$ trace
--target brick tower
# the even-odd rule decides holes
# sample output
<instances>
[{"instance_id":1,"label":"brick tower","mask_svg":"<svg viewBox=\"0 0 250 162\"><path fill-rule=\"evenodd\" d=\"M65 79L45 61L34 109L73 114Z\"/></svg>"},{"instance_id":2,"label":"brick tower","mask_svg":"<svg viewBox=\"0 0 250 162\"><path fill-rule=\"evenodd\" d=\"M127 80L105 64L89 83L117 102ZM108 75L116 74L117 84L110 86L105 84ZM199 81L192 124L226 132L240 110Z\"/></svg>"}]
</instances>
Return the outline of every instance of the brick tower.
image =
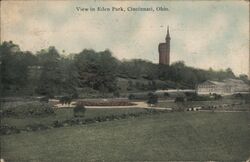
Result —
<instances>
[{"instance_id":1,"label":"brick tower","mask_svg":"<svg viewBox=\"0 0 250 162\"><path fill-rule=\"evenodd\" d=\"M166 42L164 43L160 43L158 47L159 55L159 64L163 64L168 65L170 64L170 40L171 40L169 32L169 26L167 29L167 34L165 40Z\"/></svg>"}]
</instances>

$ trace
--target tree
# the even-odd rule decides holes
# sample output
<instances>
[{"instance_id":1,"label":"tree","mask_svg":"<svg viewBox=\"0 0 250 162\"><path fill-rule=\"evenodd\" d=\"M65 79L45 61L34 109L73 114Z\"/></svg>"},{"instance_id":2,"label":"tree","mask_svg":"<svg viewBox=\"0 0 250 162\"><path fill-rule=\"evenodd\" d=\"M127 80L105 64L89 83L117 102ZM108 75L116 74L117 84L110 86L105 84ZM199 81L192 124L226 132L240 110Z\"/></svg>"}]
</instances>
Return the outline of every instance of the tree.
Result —
<instances>
[{"instance_id":1,"label":"tree","mask_svg":"<svg viewBox=\"0 0 250 162\"><path fill-rule=\"evenodd\" d=\"M61 76L61 87L60 89L61 93L69 95L75 95L76 98L77 96L77 89L79 85L79 77L76 66L75 67L74 61L73 59L69 57L64 57L66 58L61 58L59 65L60 72Z\"/></svg>"},{"instance_id":2,"label":"tree","mask_svg":"<svg viewBox=\"0 0 250 162\"><path fill-rule=\"evenodd\" d=\"M157 103L158 103L158 96L157 95L153 93L149 93L148 95L148 99L147 103L151 105L153 105Z\"/></svg>"},{"instance_id":3,"label":"tree","mask_svg":"<svg viewBox=\"0 0 250 162\"><path fill-rule=\"evenodd\" d=\"M19 46L10 41L11 42L3 42L0 46L0 87L1 91L10 92L16 93L17 92L21 90L25 87L29 85L28 82L28 78L29 66L31 66L36 63L36 57L30 52L22 52L19 47Z\"/></svg>"},{"instance_id":4,"label":"tree","mask_svg":"<svg viewBox=\"0 0 250 162\"><path fill-rule=\"evenodd\" d=\"M118 72L121 76L125 76L127 78L142 78L140 77L151 80L153 79L156 79L158 75L157 70L157 66L159 65L154 64L151 62L145 60L139 59L134 59L130 60L123 60L123 61L119 63Z\"/></svg>"},{"instance_id":5,"label":"tree","mask_svg":"<svg viewBox=\"0 0 250 162\"><path fill-rule=\"evenodd\" d=\"M227 68L225 71L226 75L227 73L227 78L235 78L235 76L231 68Z\"/></svg>"},{"instance_id":6,"label":"tree","mask_svg":"<svg viewBox=\"0 0 250 162\"><path fill-rule=\"evenodd\" d=\"M57 94L64 95L73 95L77 96L77 88L85 88L103 93L118 92L117 82L116 81L117 77L121 77L131 79L137 79L134 81L129 81L127 89L132 90L138 89L141 90L154 90L159 88L163 89L172 88L195 88L195 85L206 80L216 80L220 81L229 78L236 78L231 68L219 70L215 70L211 68L208 70L199 69L186 66L183 61L176 62L171 65L160 65L152 63L152 62L140 59L124 60L120 61L115 58L109 50L98 52L86 49L78 54L72 54L62 57L54 46L47 49L42 49L35 55L27 51L21 51L18 45L13 43L12 41L0 43L0 86L1 94L33 94L35 88L38 94L50 96ZM240 78L249 84L249 82L246 76L240 76ZM147 80L148 84L146 84L139 79ZM32 93L28 93L31 89Z\"/></svg>"},{"instance_id":7,"label":"tree","mask_svg":"<svg viewBox=\"0 0 250 162\"><path fill-rule=\"evenodd\" d=\"M38 55L39 62L42 68L42 70L38 87L38 93L43 95L54 96L55 94L59 94L61 89L61 82L62 74L59 67L60 55L56 49L54 48L56 47L49 47L48 49L44 50L44 49L39 52L38 51L37 57Z\"/></svg>"},{"instance_id":8,"label":"tree","mask_svg":"<svg viewBox=\"0 0 250 162\"><path fill-rule=\"evenodd\" d=\"M240 77L238 78L246 83L250 83L247 75L245 74L240 74L239 76Z\"/></svg>"},{"instance_id":9,"label":"tree","mask_svg":"<svg viewBox=\"0 0 250 162\"><path fill-rule=\"evenodd\" d=\"M75 61L75 65L79 74L80 84L81 87L90 87L93 89L101 91L102 93L109 92L114 92L117 88L116 82L117 64L117 60L114 58L109 50L107 50L100 52L96 52L93 50L88 50L84 49L81 53L76 55L74 59Z\"/></svg>"}]
</instances>

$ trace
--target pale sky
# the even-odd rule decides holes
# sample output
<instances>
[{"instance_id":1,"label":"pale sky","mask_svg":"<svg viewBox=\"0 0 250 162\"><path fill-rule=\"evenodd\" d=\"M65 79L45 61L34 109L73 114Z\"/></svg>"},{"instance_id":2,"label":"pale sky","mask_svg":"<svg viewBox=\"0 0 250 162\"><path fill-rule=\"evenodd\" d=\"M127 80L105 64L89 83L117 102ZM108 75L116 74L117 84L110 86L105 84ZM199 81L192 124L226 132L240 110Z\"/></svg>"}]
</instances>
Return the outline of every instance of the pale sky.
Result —
<instances>
[{"instance_id":1,"label":"pale sky","mask_svg":"<svg viewBox=\"0 0 250 162\"><path fill-rule=\"evenodd\" d=\"M224 69L230 66L237 75L243 73L248 74L249 40L249 1L154 1L65 1L37 1L1 1L1 41L7 41L11 40L20 46L21 50L35 52L43 48L54 46L61 52L64 50L68 53L77 53L86 48L101 51L106 49L110 49L115 57L122 59L129 59L136 58L145 59L158 64L158 43L165 41L167 24L170 28L171 44L171 63L176 61L183 60L187 65L205 69L211 67L214 69ZM139 12L81 12L77 11L76 7L122 7L126 10L129 7L161 7L167 7L170 11L152 12L147 12L143 11Z\"/></svg>"}]
</instances>

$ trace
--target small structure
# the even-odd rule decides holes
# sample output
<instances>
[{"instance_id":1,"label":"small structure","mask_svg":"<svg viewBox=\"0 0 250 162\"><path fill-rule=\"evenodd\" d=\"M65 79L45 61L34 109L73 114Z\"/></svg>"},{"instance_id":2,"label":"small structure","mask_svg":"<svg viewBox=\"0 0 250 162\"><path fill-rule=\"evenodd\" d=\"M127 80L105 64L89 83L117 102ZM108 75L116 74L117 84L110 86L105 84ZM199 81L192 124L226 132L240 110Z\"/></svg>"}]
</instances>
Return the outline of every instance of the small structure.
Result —
<instances>
[{"instance_id":1,"label":"small structure","mask_svg":"<svg viewBox=\"0 0 250 162\"><path fill-rule=\"evenodd\" d=\"M220 82L216 81L212 81L208 80L198 85L196 89L197 93L201 95L212 94L229 95L239 93L249 93L250 91L249 85L248 85L241 80L235 79L227 79Z\"/></svg>"}]
</instances>

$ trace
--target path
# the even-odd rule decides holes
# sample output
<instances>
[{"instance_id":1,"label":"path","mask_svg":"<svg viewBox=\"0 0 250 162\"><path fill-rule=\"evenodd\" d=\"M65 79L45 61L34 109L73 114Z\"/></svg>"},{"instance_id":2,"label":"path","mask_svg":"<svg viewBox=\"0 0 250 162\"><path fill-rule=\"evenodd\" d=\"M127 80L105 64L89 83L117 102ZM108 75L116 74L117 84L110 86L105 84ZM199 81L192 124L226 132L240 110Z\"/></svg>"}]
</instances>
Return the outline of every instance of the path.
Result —
<instances>
[{"instance_id":1,"label":"path","mask_svg":"<svg viewBox=\"0 0 250 162\"><path fill-rule=\"evenodd\" d=\"M135 104L136 105L128 106L85 106L86 108L93 109L101 109L110 108L108 109L113 108L117 109L122 108L146 108L150 109L163 110L172 110L172 108L165 108L159 107L149 106L147 103L143 102L131 102ZM68 107L72 108L75 107L76 102L72 102L71 104L67 104L61 105L63 104L58 104L54 105L56 109L57 108L70 108Z\"/></svg>"},{"instance_id":2,"label":"path","mask_svg":"<svg viewBox=\"0 0 250 162\"><path fill-rule=\"evenodd\" d=\"M130 102L135 104L136 105L128 106L85 106L85 108L90 109L110 109L114 108L112 109L131 108L142 108L147 109L164 110L168 110L170 111L174 109L167 107L169 108L161 107L149 106L147 103L143 102ZM72 102L71 104L67 104L61 105L63 104L58 104L54 105L56 109L57 108L74 108L76 104L76 102ZM238 110L240 111L232 110L214 110L215 113L216 112L250 112L248 111L242 111ZM198 112L212 112L213 110L197 110L199 111L195 111Z\"/></svg>"}]
</instances>

